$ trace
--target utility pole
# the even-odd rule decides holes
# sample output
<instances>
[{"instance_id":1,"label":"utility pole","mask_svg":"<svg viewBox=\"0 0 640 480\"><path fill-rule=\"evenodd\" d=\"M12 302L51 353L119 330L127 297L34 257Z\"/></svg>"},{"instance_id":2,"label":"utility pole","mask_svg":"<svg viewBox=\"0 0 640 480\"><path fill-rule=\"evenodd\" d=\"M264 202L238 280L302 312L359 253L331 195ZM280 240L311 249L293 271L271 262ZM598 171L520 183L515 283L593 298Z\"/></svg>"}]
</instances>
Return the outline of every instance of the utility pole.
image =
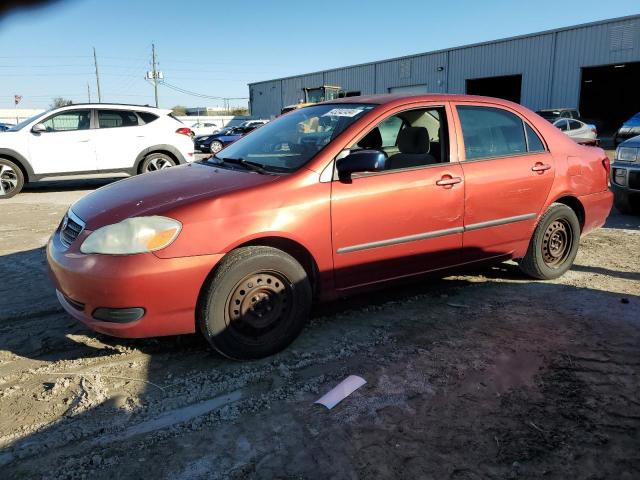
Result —
<instances>
[{"instance_id":1,"label":"utility pole","mask_svg":"<svg viewBox=\"0 0 640 480\"><path fill-rule=\"evenodd\" d=\"M97 60L96 51L95 47L93 47L94 63L95 67L95 71L97 87L98 103L101 103L101 94L99 77L99 73Z\"/></svg>"},{"instance_id":2,"label":"utility pole","mask_svg":"<svg viewBox=\"0 0 640 480\"><path fill-rule=\"evenodd\" d=\"M155 100L155 105L157 109L159 105L158 98L158 74L156 66L156 61L155 44L152 43L152 72L154 88Z\"/></svg>"},{"instance_id":3,"label":"utility pole","mask_svg":"<svg viewBox=\"0 0 640 480\"><path fill-rule=\"evenodd\" d=\"M87 89L88 99L88 103L91 103L91 95L89 82L87 82Z\"/></svg>"}]
</instances>

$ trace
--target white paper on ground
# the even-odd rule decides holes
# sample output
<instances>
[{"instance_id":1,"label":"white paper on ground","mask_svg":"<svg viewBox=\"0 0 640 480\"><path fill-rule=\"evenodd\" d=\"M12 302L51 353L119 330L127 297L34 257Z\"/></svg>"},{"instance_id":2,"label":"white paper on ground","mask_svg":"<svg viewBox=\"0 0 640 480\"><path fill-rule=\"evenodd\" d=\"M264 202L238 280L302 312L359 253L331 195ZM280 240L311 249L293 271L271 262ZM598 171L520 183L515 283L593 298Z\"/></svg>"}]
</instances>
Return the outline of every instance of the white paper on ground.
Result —
<instances>
[{"instance_id":1,"label":"white paper on ground","mask_svg":"<svg viewBox=\"0 0 640 480\"><path fill-rule=\"evenodd\" d=\"M349 395L366 383L364 379L355 375L350 375L338 385L316 401L314 403L323 405L329 409L331 409Z\"/></svg>"}]
</instances>

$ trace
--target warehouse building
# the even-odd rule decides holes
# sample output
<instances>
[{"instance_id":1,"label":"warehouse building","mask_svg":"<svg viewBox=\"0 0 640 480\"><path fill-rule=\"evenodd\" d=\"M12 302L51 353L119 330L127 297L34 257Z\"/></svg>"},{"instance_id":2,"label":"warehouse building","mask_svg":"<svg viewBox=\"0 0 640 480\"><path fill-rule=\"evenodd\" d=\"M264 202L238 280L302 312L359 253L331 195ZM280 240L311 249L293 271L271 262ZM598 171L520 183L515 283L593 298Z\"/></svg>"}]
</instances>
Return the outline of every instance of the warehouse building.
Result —
<instances>
[{"instance_id":1,"label":"warehouse building","mask_svg":"<svg viewBox=\"0 0 640 480\"><path fill-rule=\"evenodd\" d=\"M603 130L611 131L640 109L640 15L635 15L465 46L248 84L252 117L268 118L279 114L283 107L305 101L305 90L331 85L339 87L345 96L403 92L464 93L500 97L520 103L534 110L545 108L579 108L583 117L597 120Z\"/></svg>"}]
</instances>

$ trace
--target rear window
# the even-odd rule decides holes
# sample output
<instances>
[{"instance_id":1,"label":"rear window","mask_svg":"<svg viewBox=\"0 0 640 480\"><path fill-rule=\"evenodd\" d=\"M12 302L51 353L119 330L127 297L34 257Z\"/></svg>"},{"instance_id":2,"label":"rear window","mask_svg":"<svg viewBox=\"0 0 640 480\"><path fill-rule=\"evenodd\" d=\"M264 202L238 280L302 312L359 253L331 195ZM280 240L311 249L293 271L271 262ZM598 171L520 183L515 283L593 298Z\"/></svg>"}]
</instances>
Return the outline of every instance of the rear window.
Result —
<instances>
[{"instance_id":1,"label":"rear window","mask_svg":"<svg viewBox=\"0 0 640 480\"><path fill-rule=\"evenodd\" d=\"M145 124L151 123L152 122L158 118L158 116L149 112L140 111L136 112L141 119L142 119Z\"/></svg>"}]
</instances>

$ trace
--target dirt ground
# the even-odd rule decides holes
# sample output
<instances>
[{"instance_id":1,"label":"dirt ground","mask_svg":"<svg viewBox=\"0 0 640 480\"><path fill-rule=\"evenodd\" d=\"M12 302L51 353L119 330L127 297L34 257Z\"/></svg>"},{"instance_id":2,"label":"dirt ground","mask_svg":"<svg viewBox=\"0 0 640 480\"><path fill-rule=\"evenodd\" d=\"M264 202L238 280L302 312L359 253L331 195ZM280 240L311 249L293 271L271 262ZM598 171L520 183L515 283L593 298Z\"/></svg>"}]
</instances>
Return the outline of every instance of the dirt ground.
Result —
<instances>
[{"instance_id":1,"label":"dirt ground","mask_svg":"<svg viewBox=\"0 0 640 480\"><path fill-rule=\"evenodd\" d=\"M102 182L40 185L0 205L0 478L83 478L254 479L291 478L476 479L481 478L640 479L640 218L612 213L605 227L583 238L574 269L556 282L534 282L522 276L513 262L465 274L427 280L319 307L301 337L283 353L261 361L237 363L215 356L197 336L129 341L110 338L88 331L60 310L47 277L43 246L70 204ZM330 411L312 402L350 374L361 375L368 383Z\"/></svg>"}]
</instances>

